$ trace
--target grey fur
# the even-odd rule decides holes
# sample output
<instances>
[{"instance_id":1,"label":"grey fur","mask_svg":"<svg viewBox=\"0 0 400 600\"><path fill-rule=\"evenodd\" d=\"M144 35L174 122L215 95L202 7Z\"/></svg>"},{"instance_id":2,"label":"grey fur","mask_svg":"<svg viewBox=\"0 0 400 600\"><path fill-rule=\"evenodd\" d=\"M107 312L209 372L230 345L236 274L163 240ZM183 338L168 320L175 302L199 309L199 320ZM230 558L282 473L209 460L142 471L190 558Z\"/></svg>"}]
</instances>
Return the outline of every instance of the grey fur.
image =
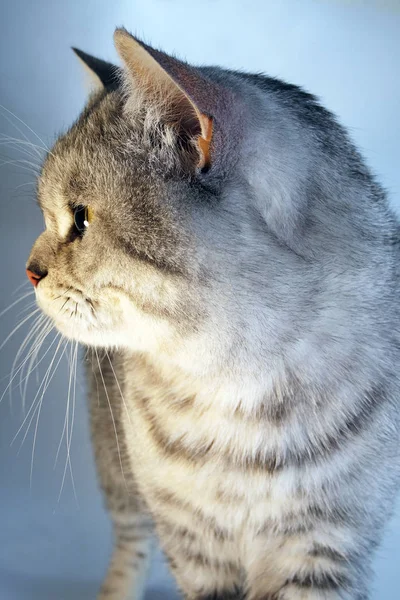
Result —
<instances>
[{"instance_id":1,"label":"grey fur","mask_svg":"<svg viewBox=\"0 0 400 600\"><path fill-rule=\"evenodd\" d=\"M297 87L263 76L223 70L217 67L193 68L135 41L132 52L145 47L197 107L215 120L210 168L197 169L193 123L186 114L181 121L171 120L171 107L154 97L127 65L120 87L107 87L93 96L78 121L57 141L44 166L39 183L39 200L49 226L35 244L28 265L44 277L37 288L39 303L64 334L91 346L113 348L111 359L93 360L98 385L101 364L105 372L103 402L97 405L97 387L92 384L91 409L99 476L116 524L117 550L124 535L118 522L119 512L138 526L127 533L139 564L146 557L145 540L151 529L145 514L151 515L178 582L188 599L229 597L244 593L249 600L368 600L373 554L392 508L399 477L399 227L382 190L336 119L311 96ZM101 598L126 600L126 585L136 574L117 553ZM119 461L109 460L115 424L104 408L107 395L116 414L122 456L130 485L122 487ZM83 237L73 228L73 206L89 204L95 215Z\"/></svg>"}]
</instances>

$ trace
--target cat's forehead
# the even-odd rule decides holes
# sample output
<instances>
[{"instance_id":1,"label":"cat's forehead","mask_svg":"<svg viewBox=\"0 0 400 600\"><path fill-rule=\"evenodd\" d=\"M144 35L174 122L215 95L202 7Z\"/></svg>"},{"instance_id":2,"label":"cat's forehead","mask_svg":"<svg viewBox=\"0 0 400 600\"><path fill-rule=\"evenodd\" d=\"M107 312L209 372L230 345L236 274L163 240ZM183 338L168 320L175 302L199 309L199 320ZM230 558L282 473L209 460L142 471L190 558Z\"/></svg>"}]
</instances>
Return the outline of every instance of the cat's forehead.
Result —
<instances>
[{"instance_id":1,"label":"cat's forehead","mask_svg":"<svg viewBox=\"0 0 400 600\"><path fill-rule=\"evenodd\" d=\"M121 95L114 93L96 95L90 99L88 105L74 124L67 132L60 136L47 156L39 179L38 192L39 203L43 209L61 209L66 204L75 205L89 196L90 202L98 202L101 198L101 188L107 188L107 183L119 176L123 178L128 174L124 150L129 144L132 150L138 146L139 137L135 131L135 124L126 122L121 106ZM139 166L141 156L137 155L130 165L130 172L138 177L144 167L143 160Z\"/></svg>"}]
</instances>

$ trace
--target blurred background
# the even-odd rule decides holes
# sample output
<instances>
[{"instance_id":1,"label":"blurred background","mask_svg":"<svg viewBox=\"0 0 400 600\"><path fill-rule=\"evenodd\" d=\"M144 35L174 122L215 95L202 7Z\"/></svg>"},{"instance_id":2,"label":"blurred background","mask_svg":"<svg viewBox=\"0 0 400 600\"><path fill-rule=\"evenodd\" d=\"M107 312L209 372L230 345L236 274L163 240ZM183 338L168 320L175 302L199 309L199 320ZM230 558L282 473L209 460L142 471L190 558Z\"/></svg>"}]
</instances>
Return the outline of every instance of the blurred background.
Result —
<instances>
[{"instance_id":1,"label":"blurred background","mask_svg":"<svg viewBox=\"0 0 400 600\"><path fill-rule=\"evenodd\" d=\"M76 388L72 387L68 406L70 348L64 354L52 332L45 339L36 371L26 380L32 351L29 346L46 333L39 324L29 339L35 320L32 289L25 281L24 266L31 246L43 226L41 214L35 202L35 177L45 149L77 116L84 104L86 94L82 69L69 47L74 46L112 62L118 60L112 42L113 29L121 24L146 41L196 64L215 64L252 71L263 71L301 85L321 98L322 102L339 116L387 190L393 205L400 213L400 72L400 0L201 0L2 0L0 8L0 249L3 278L0 285L0 571L0 598L6 600L94 600L111 551L111 530L97 487L89 438L84 383L79 363ZM392 520L375 563L374 600L392 600L397 597L400 584L400 507ZM146 600L178 597L160 554L153 562ZM26 346L13 365L14 360L25 339ZM70 441L70 465L67 459L67 437ZM24 413L22 398L27 381ZM24 357L29 359L22 370L21 365Z\"/></svg>"}]
</instances>

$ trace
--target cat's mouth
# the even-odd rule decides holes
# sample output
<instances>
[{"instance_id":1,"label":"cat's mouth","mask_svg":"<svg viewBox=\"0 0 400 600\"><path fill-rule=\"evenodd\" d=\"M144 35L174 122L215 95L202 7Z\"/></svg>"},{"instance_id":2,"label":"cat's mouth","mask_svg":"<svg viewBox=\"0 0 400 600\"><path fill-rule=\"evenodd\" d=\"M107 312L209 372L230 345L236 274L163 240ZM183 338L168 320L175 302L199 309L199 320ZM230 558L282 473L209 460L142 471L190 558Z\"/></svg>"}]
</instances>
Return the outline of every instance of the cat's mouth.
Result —
<instances>
[{"instance_id":1,"label":"cat's mouth","mask_svg":"<svg viewBox=\"0 0 400 600\"><path fill-rule=\"evenodd\" d=\"M87 297L79 290L73 287L65 288L59 288L50 290L43 286L38 285L36 295L37 303L44 313L50 317L59 331L68 338L86 343L92 344L94 337L115 327L114 320L111 315L111 311L104 310L104 304ZM115 312L115 303L112 304Z\"/></svg>"},{"instance_id":2,"label":"cat's mouth","mask_svg":"<svg viewBox=\"0 0 400 600\"><path fill-rule=\"evenodd\" d=\"M155 318L153 314L146 314L138 308L134 299L129 293L117 287L111 286L96 288L94 293L90 297L75 287L63 287L59 285L50 285L46 278L36 286L36 298L39 306L53 321L55 326L66 338L91 346L114 348L123 347L136 351L156 351L168 341L174 338L174 331L166 320L161 321Z\"/></svg>"}]
</instances>

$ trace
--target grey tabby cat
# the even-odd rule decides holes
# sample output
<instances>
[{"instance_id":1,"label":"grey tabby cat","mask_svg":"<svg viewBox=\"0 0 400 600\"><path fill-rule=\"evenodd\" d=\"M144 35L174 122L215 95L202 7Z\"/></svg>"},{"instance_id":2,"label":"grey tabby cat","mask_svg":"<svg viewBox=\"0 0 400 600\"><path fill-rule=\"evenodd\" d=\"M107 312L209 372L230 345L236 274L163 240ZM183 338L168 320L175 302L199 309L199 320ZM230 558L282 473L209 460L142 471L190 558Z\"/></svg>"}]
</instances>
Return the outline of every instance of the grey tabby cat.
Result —
<instances>
[{"instance_id":1,"label":"grey tabby cat","mask_svg":"<svg viewBox=\"0 0 400 600\"><path fill-rule=\"evenodd\" d=\"M100 84L79 119L48 154L39 180L38 195L47 227L35 244L26 267L40 306L64 335L95 349L89 370L92 432L99 476L115 527L115 550L99 598L105 600L137 599L149 553L152 523L186 600L245 598L249 600L368 600L371 581L371 560L392 507L399 476L399 414L400 348L398 299L399 285L399 227L382 190L334 117L301 89L272 78L209 67L193 67L140 42L123 29L117 29L114 41L125 68L120 69L76 50Z\"/></svg>"}]
</instances>

